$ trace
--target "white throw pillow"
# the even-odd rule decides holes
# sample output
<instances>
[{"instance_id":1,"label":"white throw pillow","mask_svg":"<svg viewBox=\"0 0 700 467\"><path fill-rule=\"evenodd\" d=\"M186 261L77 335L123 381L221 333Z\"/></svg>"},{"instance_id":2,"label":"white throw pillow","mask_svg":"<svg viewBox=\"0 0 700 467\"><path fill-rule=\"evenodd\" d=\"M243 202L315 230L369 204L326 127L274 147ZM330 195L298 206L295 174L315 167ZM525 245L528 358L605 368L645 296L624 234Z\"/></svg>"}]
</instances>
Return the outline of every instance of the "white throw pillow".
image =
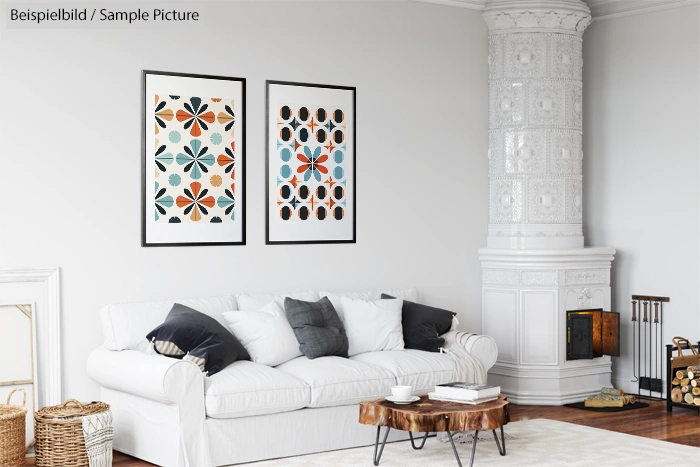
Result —
<instances>
[{"instance_id":1,"label":"white throw pillow","mask_svg":"<svg viewBox=\"0 0 700 467\"><path fill-rule=\"evenodd\" d=\"M236 296L237 305L239 310L259 310L266 306L271 302L274 301L284 310L284 299L288 297L299 300L315 302L319 300L319 293L312 291L302 291L300 292L290 292L274 294L265 293L255 294L241 293Z\"/></svg>"},{"instance_id":2,"label":"white throw pillow","mask_svg":"<svg viewBox=\"0 0 700 467\"><path fill-rule=\"evenodd\" d=\"M341 297L341 304L344 315L344 326L348 338L349 348L348 352L349 356L375 351L392 350L404 350L404 344L402 326L402 299L388 299L371 301Z\"/></svg>"},{"instance_id":3,"label":"white throw pillow","mask_svg":"<svg viewBox=\"0 0 700 467\"><path fill-rule=\"evenodd\" d=\"M399 299L408 300L414 302L418 302L418 291L413 287L408 289L392 289L380 291L379 290L371 291L344 291L338 292L322 290L319 297L328 297L342 321L344 321L344 313L341 302L341 297L345 297L353 299L360 299L372 301L381 299L381 294L384 293Z\"/></svg>"},{"instance_id":4,"label":"white throw pillow","mask_svg":"<svg viewBox=\"0 0 700 467\"><path fill-rule=\"evenodd\" d=\"M277 366L302 355L299 345L292 328L287 319L285 312L284 312L274 300L258 311L234 311L224 312L223 315L233 333L249 353L253 362L271 366Z\"/></svg>"}]
</instances>

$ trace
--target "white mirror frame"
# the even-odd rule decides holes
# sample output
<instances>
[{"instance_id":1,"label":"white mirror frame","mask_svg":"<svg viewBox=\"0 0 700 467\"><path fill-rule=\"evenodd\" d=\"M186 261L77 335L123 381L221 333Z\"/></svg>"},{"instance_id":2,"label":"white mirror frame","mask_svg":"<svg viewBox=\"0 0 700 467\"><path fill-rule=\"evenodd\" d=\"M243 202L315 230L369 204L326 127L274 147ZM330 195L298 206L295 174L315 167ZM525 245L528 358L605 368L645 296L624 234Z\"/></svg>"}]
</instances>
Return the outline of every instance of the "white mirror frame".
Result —
<instances>
[{"instance_id":1,"label":"white mirror frame","mask_svg":"<svg viewBox=\"0 0 700 467\"><path fill-rule=\"evenodd\" d=\"M60 284L59 267L46 267L44 268L0 268L0 284L13 283L38 282L43 284L43 297L32 299L35 303L34 318L36 329L36 341L38 369L35 385L40 406L58 405L63 402L62 397L61 371ZM9 302L0 295L0 301Z\"/></svg>"}]
</instances>

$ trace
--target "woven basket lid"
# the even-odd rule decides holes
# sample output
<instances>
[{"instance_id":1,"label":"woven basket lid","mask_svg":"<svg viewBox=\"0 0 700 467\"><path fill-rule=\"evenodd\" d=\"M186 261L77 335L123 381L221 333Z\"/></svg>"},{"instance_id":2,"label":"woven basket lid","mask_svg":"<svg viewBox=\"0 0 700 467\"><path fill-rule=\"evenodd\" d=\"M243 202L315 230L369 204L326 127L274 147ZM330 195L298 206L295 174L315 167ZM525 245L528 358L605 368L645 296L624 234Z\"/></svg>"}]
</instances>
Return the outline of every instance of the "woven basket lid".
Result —
<instances>
[{"instance_id":1,"label":"woven basket lid","mask_svg":"<svg viewBox=\"0 0 700 467\"><path fill-rule=\"evenodd\" d=\"M108 404L101 402L82 403L74 399L69 399L63 404L55 406L48 406L41 409L35 413L35 419L63 419L91 415L109 410L110 406Z\"/></svg>"}]
</instances>

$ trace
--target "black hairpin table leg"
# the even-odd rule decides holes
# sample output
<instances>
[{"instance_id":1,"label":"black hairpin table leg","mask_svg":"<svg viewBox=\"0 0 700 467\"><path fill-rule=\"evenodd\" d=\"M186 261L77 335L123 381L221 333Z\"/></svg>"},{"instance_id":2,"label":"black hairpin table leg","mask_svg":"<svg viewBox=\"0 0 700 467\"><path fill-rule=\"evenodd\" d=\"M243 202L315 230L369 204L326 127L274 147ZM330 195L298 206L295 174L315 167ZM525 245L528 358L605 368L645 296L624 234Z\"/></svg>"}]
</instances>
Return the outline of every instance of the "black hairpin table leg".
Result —
<instances>
[{"instance_id":1,"label":"black hairpin table leg","mask_svg":"<svg viewBox=\"0 0 700 467\"><path fill-rule=\"evenodd\" d=\"M416 450L421 450L424 446L426 441L429 434L429 432L426 432L424 437L423 438L422 442L419 447L416 447L413 436L412 437L412 432L409 432L409 435L413 449Z\"/></svg>"},{"instance_id":2,"label":"black hairpin table leg","mask_svg":"<svg viewBox=\"0 0 700 467\"><path fill-rule=\"evenodd\" d=\"M378 465L383 452L390 429L390 427L387 427L381 446L377 455L378 445L379 447L379 441L381 426L377 426L377 434L375 444L374 457L373 462L375 466L379 466Z\"/></svg>"},{"instance_id":3,"label":"black hairpin table leg","mask_svg":"<svg viewBox=\"0 0 700 467\"><path fill-rule=\"evenodd\" d=\"M450 431L446 431L448 435L453 451L459 467L462 467L461 461L458 452L454 443L452 434ZM474 456L474 448L472 451L472 456L470 466L473 464ZM474 443L474 447L475 449L476 442Z\"/></svg>"},{"instance_id":4,"label":"black hairpin table leg","mask_svg":"<svg viewBox=\"0 0 700 467\"><path fill-rule=\"evenodd\" d=\"M496 430L492 430L493 432L494 438L498 448L499 453L502 457L506 455L506 446L505 442L503 426L500 427L501 437L501 442L500 444L499 441L498 437L496 433ZM501 444L502 442L502 447L501 449Z\"/></svg>"}]
</instances>

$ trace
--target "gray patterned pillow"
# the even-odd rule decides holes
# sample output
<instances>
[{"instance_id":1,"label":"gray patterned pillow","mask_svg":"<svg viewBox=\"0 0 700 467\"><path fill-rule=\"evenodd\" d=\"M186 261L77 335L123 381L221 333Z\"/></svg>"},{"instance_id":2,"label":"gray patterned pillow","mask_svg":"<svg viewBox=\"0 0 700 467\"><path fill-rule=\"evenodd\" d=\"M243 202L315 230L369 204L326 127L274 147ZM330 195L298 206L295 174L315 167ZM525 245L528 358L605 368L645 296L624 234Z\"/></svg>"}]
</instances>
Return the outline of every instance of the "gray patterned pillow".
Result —
<instances>
[{"instance_id":1,"label":"gray patterned pillow","mask_svg":"<svg viewBox=\"0 0 700 467\"><path fill-rule=\"evenodd\" d=\"M288 320L292 327L304 355L311 359L323 356L335 356L348 357L348 340L343 326L330 300L326 297L316 302L301 301L286 297L284 304Z\"/></svg>"}]
</instances>

